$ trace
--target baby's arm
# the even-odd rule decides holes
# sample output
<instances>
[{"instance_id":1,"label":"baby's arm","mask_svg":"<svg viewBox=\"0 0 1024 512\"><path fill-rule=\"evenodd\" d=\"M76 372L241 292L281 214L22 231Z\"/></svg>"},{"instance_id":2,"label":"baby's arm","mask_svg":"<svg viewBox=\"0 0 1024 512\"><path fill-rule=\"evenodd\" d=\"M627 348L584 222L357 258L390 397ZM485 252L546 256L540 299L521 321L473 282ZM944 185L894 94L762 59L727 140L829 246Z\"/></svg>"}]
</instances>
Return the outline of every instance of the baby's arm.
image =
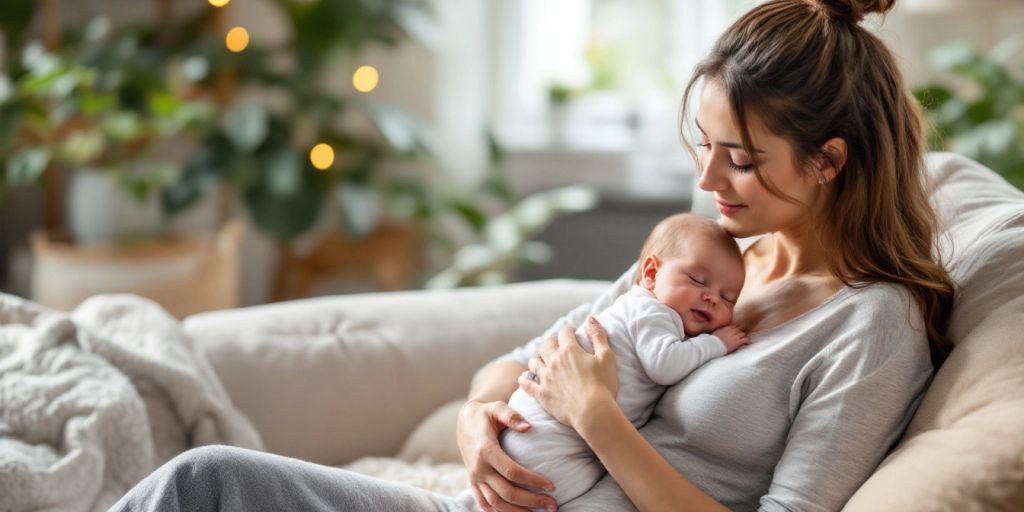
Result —
<instances>
[{"instance_id":1,"label":"baby's arm","mask_svg":"<svg viewBox=\"0 0 1024 512\"><path fill-rule=\"evenodd\" d=\"M659 308L633 320L633 332L636 343L636 353L647 375L654 382L660 385L672 385L709 360L726 354L726 348L723 342L713 335L703 334L684 340L671 317L676 314L667 308Z\"/></svg>"}]
</instances>

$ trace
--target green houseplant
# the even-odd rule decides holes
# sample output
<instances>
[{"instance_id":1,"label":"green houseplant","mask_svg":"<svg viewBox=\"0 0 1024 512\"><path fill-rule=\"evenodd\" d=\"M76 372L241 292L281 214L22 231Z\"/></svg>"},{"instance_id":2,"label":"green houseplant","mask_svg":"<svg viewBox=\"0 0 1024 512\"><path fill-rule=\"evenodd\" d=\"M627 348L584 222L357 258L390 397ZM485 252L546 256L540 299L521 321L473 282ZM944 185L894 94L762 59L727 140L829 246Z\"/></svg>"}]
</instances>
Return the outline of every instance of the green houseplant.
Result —
<instances>
[{"instance_id":1,"label":"green houseplant","mask_svg":"<svg viewBox=\"0 0 1024 512\"><path fill-rule=\"evenodd\" d=\"M1011 70L1010 60L1021 51L1022 41L1021 37L1013 37L996 45L988 53L982 53L966 42L955 42L937 48L932 55L932 62L938 69L951 73L956 80L949 83L935 83L916 89L915 95L926 110L931 123L930 144L933 149L951 150L977 160L999 173L1018 188L1024 189L1024 81L1023 70Z\"/></svg>"},{"instance_id":2,"label":"green houseplant","mask_svg":"<svg viewBox=\"0 0 1024 512\"><path fill-rule=\"evenodd\" d=\"M185 210L216 183L229 183L258 227L282 244L310 230L328 206L336 206L348 231L357 237L372 230L379 203L390 204L395 194L429 185L416 173L388 173L386 167L412 167L430 155L427 133L415 120L392 108L371 104L364 95L326 79L333 66L354 61L358 52L372 44L394 45L409 39L412 32L406 25L423 26L426 18L425 3L414 0L375 2L356 0L325 0L318 2L279 0L272 3L289 29L289 39L272 45L252 43L241 53L227 52L220 40L205 33L175 42L178 52L203 56L215 71L208 78L208 87L227 74L237 90L256 89L263 95L282 99L275 105L225 98L217 128L205 137L201 149L190 157L180 178L164 195L164 205L171 214ZM317 144L328 144L337 156L327 168L317 169L309 159L310 150Z\"/></svg>"},{"instance_id":3,"label":"green houseplant","mask_svg":"<svg viewBox=\"0 0 1024 512\"><path fill-rule=\"evenodd\" d=\"M163 223L159 210L159 192L175 180L181 163L167 151L170 144L187 144L188 139L205 130L214 113L212 102L191 95L191 82L200 77L179 73L176 83L168 77L180 70L172 66L151 66L141 56L136 32L111 34L109 25L98 19L88 25L74 52L50 53L37 44L26 45L21 55L22 74L13 81L8 80L7 94L0 109L0 148L4 157L3 187L36 183L51 164L71 172L67 208L82 215L71 216L70 229L78 242L100 242L158 235ZM104 215L115 203L120 205L121 212Z\"/></svg>"},{"instance_id":4,"label":"green houseplant","mask_svg":"<svg viewBox=\"0 0 1024 512\"><path fill-rule=\"evenodd\" d=\"M191 111L193 101L212 105L212 114L188 125L188 135L196 141L167 165L158 166L147 186L138 179L128 186L139 194L158 192L168 218L186 210L202 197L215 191L232 192L222 197L236 198L258 229L270 236L284 250L296 238L310 231L327 213L339 214L348 234L357 238L373 230L379 218L385 216L416 225L441 261L452 258L458 249L459 231L482 235L490 215L505 208L513 198L499 173L492 172L476 186L455 187L432 158L430 133L413 118L335 80L339 68L356 67L359 52L371 45L395 45L415 37L429 48L434 29L424 0L275 0L270 3L288 28L289 38L265 44L255 37L241 53L225 48L226 25L219 21L217 8L204 5L189 14L139 26L106 26L111 34L90 40L90 29L64 33L59 57L76 64L83 75L128 73L141 86L117 91L124 103L104 102L95 107L96 116L137 113L136 118L169 112L145 109L171 104L164 93L155 103L145 100L148 90L173 88L178 107ZM14 0L11 8L0 13L8 49L18 49L33 36L26 28L38 7L33 1ZM22 108L3 105L9 115L0 116L0 144L15 145L27 140ZM17 183L36 180L45 166L36 153L37 161L25 156L4 162ZM310 150L321 143L332 147L336 158L321 170L311 163ZM18 59L7 59L5 72L18 85L30 73ZM491 136L492 165L500 159L502 153ZM140 139L153 142L165 139L150 132ZM130 62L118 57L126 48L133 50ZM451 234L452 219L463 226ZM112 151L124 141L118 141L105 146ZM61 130L46 130L59 139ZM132 43L119 42L129 36Z\"/></svg>"},{"instance_id":5,"label":"green houseplant","mask_svg":"<svg viewBox=\"0 0 1024 512\"><path fill-rule=\"evenodd\" d=\"M397 205L394 211L420 222L447 211L461 214L466 222L478 226L484 213L472 200L473 192L450 198L442 176L400 170L419 166L430 157L429 135L415 120L394 109L368 102L367 98L326 78L331 66L353 61L357 53L371 44L393 45L409 39L411 34L430 34L431 26L425 2L418 0L324 0L316 2L277 0L272 3L292 35L284 42L265 45L254 42L238 54L227 50L223 38L226 27L218 25L216 8L206 6L190 15L147 25L115 28L115 34L103 38L89 37L90 29L64 33L60 57L78 66L72 71L86 77L99 75L136 77L114 94L125 102L93 102L92 113L102 117L129 118L134 110L147 109L147 88L166 80L190 76L189 91L216 99L212 121L196 132L200 145L170 167L151 173L149 186L137 179L131 186L138 192L159 190L166 215L173 216L189 208L201 196L226 184L233 190L257 226L282 245L311 229L328 206L337 206L347 230L357 237L372 229L380 205ZM0 143L8 150L43 133L60 140L67 134L51 125L32 129L24 121L24 107L6 104L0 122ZM16 0L0 16L7 48L16 50L32 38L27 28L39 9L35 2ZM10 180L0 180L0 187L35 181L50 160L42 149L6 159ZM312 145L328 143L338 156L326 170L315 170L308 158ZM18 59L7 59L7 73L19 86L32 72ZM237 99L235 92L249 90L280 99L274 107L257 101ZM124 139L104 146L111 151L138 145ZM178 69L169 77L159 76L161 70ZM79 97L66 97L61 101L78 101Z\"/></svg>"}]
</instances>

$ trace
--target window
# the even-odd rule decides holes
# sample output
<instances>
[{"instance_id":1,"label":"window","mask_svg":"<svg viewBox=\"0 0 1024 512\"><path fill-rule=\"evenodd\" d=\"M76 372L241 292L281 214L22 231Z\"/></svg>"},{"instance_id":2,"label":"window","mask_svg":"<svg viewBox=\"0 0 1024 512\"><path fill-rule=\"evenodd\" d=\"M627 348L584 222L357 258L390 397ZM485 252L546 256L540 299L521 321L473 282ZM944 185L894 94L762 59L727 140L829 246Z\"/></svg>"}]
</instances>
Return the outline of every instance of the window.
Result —
<instances>
[{"instance_id":1,"label":"window","mask_svg":"<svg viewBox=\"0 0 1024 512\"><path fill-rule=\"evenodd\" d=\"M500 2L496 14L500 33L496 42L495 95L492 116L500 127L517 127L519 132L546 130L554 117L549 106L548 90L557 83L574 91L573 98L566 106L566 123L571 126L627 134L638 130L643 133L635 141L655 148L678 144L674 128L681 93L694 65L706 54L717 37L735 17L759 2L754 0L562 0L555 2L540 0L521 0L517 2Z\"/></svg>"}]
</instances>

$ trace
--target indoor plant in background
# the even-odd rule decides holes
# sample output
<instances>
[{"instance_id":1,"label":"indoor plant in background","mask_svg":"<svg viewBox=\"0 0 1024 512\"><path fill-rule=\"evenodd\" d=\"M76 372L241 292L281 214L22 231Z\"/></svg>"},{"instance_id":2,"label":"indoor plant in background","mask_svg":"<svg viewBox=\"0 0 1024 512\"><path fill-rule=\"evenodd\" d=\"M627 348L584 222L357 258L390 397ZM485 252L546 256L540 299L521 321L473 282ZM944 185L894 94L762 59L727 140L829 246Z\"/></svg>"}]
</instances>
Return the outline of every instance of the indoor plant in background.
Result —
<instances>
[{"instance_id":1,"label":"indoor plant in background","mask_svg":"<svg viewBox=\"0 0 1024 512\"><path fill-rule=\"evenodd\" d=\"M140 72L141 85L170 84L185 95L159 94L155 106L173 104L187 111L197 96L212 98L213 114L205 122L180 126L198 141L178 148L172 160L133 175L129 188L140 192L159 191L167 218L185 211L206 194L221 190L223 212L237 202L259 230L276 243L283 255L324 220L336 219L347 235L357 239L370 235L384 219L410 226L435 254L435 263L445 267L468 232L481 234L489 216L506 208L512 198L500 175L490 171L475 185L458 185L432 157L430 132L410 116L354 89L349 79L361 52L371 45L395 45L414 37L430 48L433 26L424 0L371 1L367 0L276 0L267 3L285 23L289 35L284 41L263 42L256 36L244 48L227 49L223 35L229 30L219 9L204 4L140 26L114 26L106 37L90 39L89 32L64 34L61 55L105 53L108 57L83 63L119 74ZM157 108L142 94L120 94L135 103L98 103L92 113L100 117L136 114L136 121L181 114ZM16 49L36 6L33 2L15 1L25 12L9 10L2 14L9 49ZM32 181L42 172L40 152L5 162L15 182ZM147 123L137 122L132 125L146 133L124 147L131 150L166 141ZM11 115L0 120L0 133L14 134L6 140L20 144L34 139L9 128L21 110L4 107ZM118 42L123 34L133 34L136 63L115 59L125 48ZM7 72L19 86L28 71L8 59ZM329 145L333 158L313 162L312 149ZM492 140L492 157L500 153ZM147 73L166 69L164 76ZM169 2L154 1L155 7Z\"/></svg>"},{"instance_id":2,"label":"indoor plant in background","mask_svg":"<svg viewBox=\"0 0 1024 512\"><path fill-rule=\"evenodd\" d=\"M330 80L331 68L353 62L360 51L374 43L394 45L411 37L402 22L408 19L424 20L424 3L413 0L374 2L347 0L326 0L315 2L280 0L269 3L284 21L290 34L284 42L259 43L255 37L243 51L231 52L216 38L205 32L175 42L179 52L204 56L213 70L206 82L211 88L228 76L233 91L223 101L219 124L187 162L184 173L164 197L169 213L185 210L216 183L229 183L256 226L282 246L312 229L326 211L336 211L353 237L365 236L375 226L381 196L404 188L398 185L423 183L421 173L401 173L429 154L423 129L412 118L393 108L373 104L347 83ZM312 149L323 144L330 148L330 157L313 163ZM388 173L388 168L400 168L398 173Z\"/></svg>"},{"instance_id":3,"label":"indoor plant in background","mask_svg":"<svg viewBox=\"0 0 1024 512\"><path fill-rule=\"evenodd\" d=\"M139 34L130 31L112 35L109 23L99 18L88 25L79 44L67 53L49 53L36 43L26 46L21 57L24 72L12 85L0 114L0 125L7 127L0 142L5 155L4 181L10 186L37 182L51 164L69 172L66 205L68 228L76 243L89 244L159 238L165 221L160 202L161 190L175 181L180 173L181 158L175 153L195 143L190 140L203 131L213 116L213 103L193 96L192 84L202 77L187 67L146 59L139 45Z\"/></svg>"},{"instance_id":4,"label":"indoor plant in background","mask_svg":"<svg viewBox=\"0 0 1024 512\"><path fill-rule=\"evenodd\" d=\"M1021 51L1024 38L1014 36L996 45L985 54L965 42L954 42L937 48L932 55L932 62L938 69L951 73L955 79L948 84L935 83L915 90L915 95L925 108L931 121L930 144L934 150L949 150L967 156L984 164L998 173L1017 187L1024 190L1024 69L1012 70L1009 62Z\"/></svg>"}]
</instances>

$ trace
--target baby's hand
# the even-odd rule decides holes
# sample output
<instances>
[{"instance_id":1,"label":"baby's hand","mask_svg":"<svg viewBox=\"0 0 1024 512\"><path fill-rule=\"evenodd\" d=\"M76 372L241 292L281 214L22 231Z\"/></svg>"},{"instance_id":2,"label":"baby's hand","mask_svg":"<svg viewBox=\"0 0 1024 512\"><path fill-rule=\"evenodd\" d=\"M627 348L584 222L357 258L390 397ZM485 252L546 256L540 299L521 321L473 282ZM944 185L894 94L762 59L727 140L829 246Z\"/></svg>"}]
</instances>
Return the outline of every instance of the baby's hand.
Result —
<instances>
[{"instance_id":1,"label":"baby's hand","mask_svg":"<svg viewBox=\"0 0 1024 512\"><path fill-rule=\"evenodd\" d=\"M714 331L713 335L719 338L725 345L728 353L731 353L741 347L749 344L749 338L747 334L734 325L727 325Z\"/></svg>"}]
</instances>

